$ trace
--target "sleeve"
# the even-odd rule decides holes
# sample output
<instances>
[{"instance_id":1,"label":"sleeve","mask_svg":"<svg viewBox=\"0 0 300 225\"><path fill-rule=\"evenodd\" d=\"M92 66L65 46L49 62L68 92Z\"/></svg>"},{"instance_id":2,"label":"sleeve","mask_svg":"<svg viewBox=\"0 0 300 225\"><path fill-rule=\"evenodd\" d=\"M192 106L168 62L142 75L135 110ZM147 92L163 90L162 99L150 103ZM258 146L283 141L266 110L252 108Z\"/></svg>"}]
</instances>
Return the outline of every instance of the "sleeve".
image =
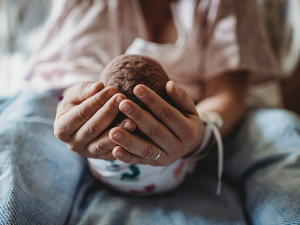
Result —
<instances>
[{"instance_id":1,"label":"sleeve","mask_svg":"<svg viewBox=\"0 0 300 225\"><path fill-rule=\"evenodd\" d=\"M202 49L204 57L203 63L204 79L208 80L228 72L241 71L245 71L249 72L249 82L254 84L276 78L280 73L275 57L270 47L266 32L265 32L261 15L259 10L254 0L202 0L197 7L197 12L200 16L202 37Z\"/></svg>"},{"instance_id":2,"label":"sleeve","mask_svg":"<svg viewBox=\"0 0 300 225\"><path fill-rule=\"evenodd\" d=\"M52 11L44 29L44 37L39 48L33 53L29 61L26 77L32 87L40 91L47 91L60 90L83 81L97 81L100 73L103 69L113 58L122 53L119 38L120 36L118 26L121 25L117 22L118 1L96 0L55 0Z\"/></svg>"}]
</instances>

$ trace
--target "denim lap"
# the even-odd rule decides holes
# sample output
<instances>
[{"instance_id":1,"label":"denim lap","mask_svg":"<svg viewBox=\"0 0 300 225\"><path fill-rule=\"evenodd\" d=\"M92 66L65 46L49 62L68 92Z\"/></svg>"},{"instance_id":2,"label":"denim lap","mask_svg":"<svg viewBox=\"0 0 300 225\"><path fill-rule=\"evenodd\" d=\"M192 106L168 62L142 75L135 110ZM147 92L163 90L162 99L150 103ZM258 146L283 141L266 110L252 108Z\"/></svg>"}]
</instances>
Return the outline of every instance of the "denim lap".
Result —
<instances>
[{"instance_id":1,"label":"denim lap","mask_svg":"<svg viewBox=\"0 0 300 225\"><path fill-rule=\"evenodd\" d=\"M53 133L53 125L56 103L53 97L32 92L22 92L12 98L0 102L0 224L250 224L295 224L300 223L299 212L300 204L297 200L300 193L300 155L300 128L298 118L287 111L275 109L253 109L248 111L244 120L231 139L225 142L225 171L223 179L221 196L216 196L217 179L216 174L217 155L213 154L206 159L199 162L199 166L196 170L179 188L172 192L164 195L139 198L121 194L111 190L92 176L85 161L74 153L67 149L64 143L56 139Z\"/></svg>"}]
</instances>

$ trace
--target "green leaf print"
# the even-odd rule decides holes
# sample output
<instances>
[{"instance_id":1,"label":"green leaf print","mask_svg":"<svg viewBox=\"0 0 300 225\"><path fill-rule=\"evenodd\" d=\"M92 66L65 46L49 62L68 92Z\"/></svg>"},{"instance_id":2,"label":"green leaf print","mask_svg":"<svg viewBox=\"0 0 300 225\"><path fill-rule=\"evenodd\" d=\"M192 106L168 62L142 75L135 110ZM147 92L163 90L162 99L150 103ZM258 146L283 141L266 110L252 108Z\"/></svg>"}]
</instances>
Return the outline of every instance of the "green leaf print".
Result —
<instances>
[{"instance_id":1,"label":"green leaf print","mask_svg":"<svg viewBox=\"0 0 300 225\"><path fill-rule=\"evenodd\" d=\"M132 172L132 174L127 173L123 173L121 176L121 180L123 181L127 181L132 182L140 180L138 178L138 177L140 174L139 168L135 165L134 164L129 167L129 168Z\"/></svg>"}]
</instances>

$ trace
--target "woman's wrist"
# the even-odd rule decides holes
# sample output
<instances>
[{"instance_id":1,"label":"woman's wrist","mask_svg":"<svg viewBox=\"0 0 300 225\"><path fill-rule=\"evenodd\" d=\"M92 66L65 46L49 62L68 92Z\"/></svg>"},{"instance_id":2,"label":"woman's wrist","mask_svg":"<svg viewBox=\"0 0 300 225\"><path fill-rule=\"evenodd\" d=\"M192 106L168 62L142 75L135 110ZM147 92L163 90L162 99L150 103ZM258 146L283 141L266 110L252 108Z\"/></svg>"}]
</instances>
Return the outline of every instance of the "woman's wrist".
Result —
<instances>
[{"instance_id":1,"label":"woman's wrist","mask_svg":"<svg viewBox=\"0 0 300 225\"><path fill-rule=\"evenodd\" d=\"M196 156L197 160L204 158L206 155L210 154L209 153L216 143L215 137L212 126L209 124L214 124L220 130L223 125L223 121L220 115L216 112L209 112L205 113L201 113L199 116L204 125L204 132L202 135L201 141L193 151L182 158L191 158Z\"/></svg>"},{"instance_id":2,"label":"woman's wrist","mask_svg":"<svg viewBox=\"0 0 300 225\"><path fill-rule=\"evenodd\" d=\"M202 153L206 148L208 145L212 136L212 133L211 128L204 123L203 124L204 128L202 129L203 131L203 133L200 139L201 140L200 143L197 143L196 147L192 148L193 149L190 153L186 154L183 158L185 159L193 157L200 154L200 152Z\"/></svg>"},{"instance_id":3,"label":"woman's wrist","mask_svg":"<svg viewBox=\"0 0 300 225\"><path fill-rule=\"evenodd\" d=\"M198 160L204 157L209 153L212 148L208 143L213 143L208 141L206 141L211 139L211 137L213 137L217 144L218 150L218 180L217 195L219 195L221 191L221 181L223 170L223 160L224 156L223 149L223 144L222 137L220 131L220 130L223 125L223 121L219 113L215 112L206 112L204 113L199 115L201 120L205 123L207 128L206 131L206 136L207 136L203 141L203 145L205 145L205 147L200 146L200 148L195 154L191 156L197 158Z\"/></svg>"}]
</instances>

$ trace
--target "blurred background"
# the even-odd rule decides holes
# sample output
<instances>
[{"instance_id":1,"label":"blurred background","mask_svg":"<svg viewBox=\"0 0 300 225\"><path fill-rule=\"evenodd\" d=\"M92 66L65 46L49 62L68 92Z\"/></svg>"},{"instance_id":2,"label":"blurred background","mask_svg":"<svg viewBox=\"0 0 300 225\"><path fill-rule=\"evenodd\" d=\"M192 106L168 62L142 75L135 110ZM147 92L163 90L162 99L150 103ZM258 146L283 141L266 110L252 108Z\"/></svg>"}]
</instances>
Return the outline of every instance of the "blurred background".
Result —
<instances>
[{"instance_id":1,"label":"blurred background","mask_svg":"<svg viewBox=\"0 0 300 225\"><path fill-rule=\"evenodd\" d=\"M27 83L24 79L26 68L26 63L31 53L38 44L41 39L42 31L51 9L53 1L49 0L0 0L0 93L8 95L13 92L27 87Z\"/></svg>"},{"instance_id":2,"label":"blurred background","mask_svg":"<svg viewBox=\"0 0 300 225\"><path fill-rule=\"evenodd\" d=\"M0 95L8 95L18 90L28 88L28 84L24 78L27 70L26 63L30 55L39 44L42 38L44 25L49 15L54 0L0 0ZM269 37L270 44L278 60L282 75L277 82L261 87L257 87L256 91L264 94L267 98L271 92L270 90L276 88L281 90L281 105L300 114L300 0L256 0L260 7ZM272 101L268 106L272 106Z\"/></svg>"}]
</instances>

